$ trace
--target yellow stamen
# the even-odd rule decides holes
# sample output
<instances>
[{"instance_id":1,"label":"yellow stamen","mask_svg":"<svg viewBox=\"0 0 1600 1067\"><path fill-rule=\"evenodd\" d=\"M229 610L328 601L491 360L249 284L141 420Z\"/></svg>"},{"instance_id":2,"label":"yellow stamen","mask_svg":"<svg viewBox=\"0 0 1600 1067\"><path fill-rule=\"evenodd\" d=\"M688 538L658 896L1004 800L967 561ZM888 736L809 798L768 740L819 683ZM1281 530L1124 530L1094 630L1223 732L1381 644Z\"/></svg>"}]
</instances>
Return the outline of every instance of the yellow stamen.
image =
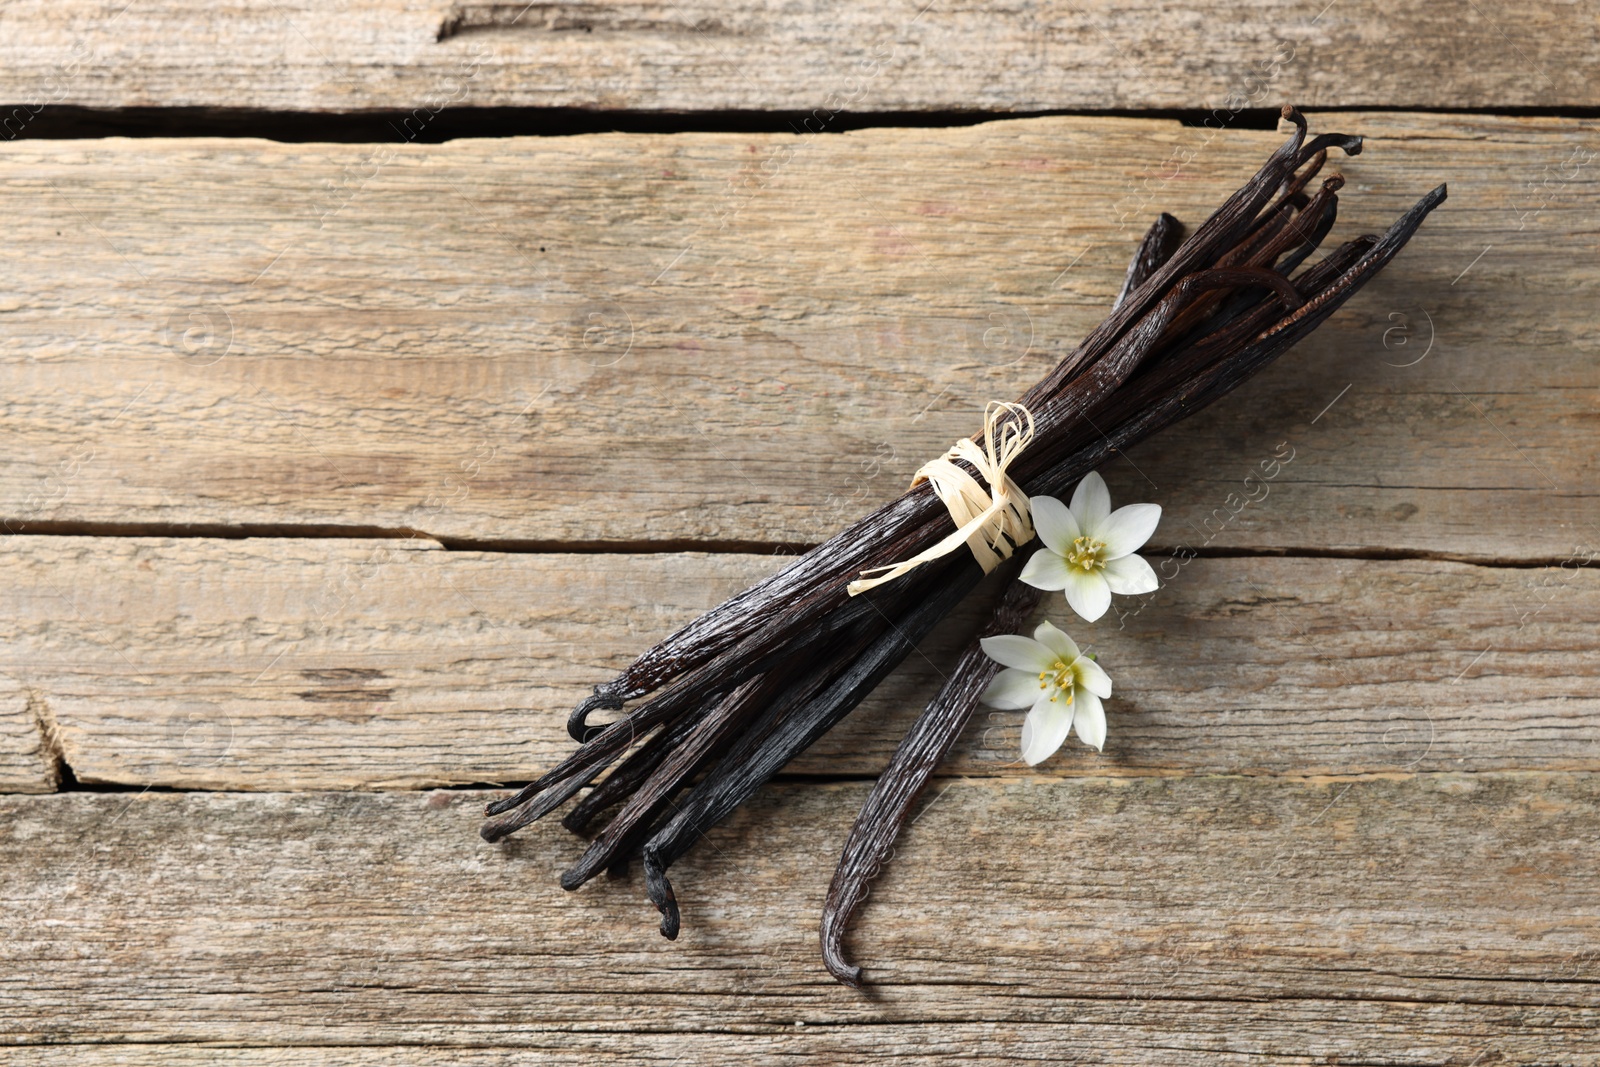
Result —
<instances>
[{"instance_id":1,"label":"yellow stamen","mask_svg":"<svg viewBox=\"0 0 1600 1067\"><path fill-rule=\"evenodd\" d=\"M1067 703L1072 703L1075 679L1075 674L1070 665L1058 659L1050 668L1039 675L1041 689L1055 688L1058 692L1050 697L1051 702L1055 702L1057 694L1065 694Z\"/></svg>"},{"instance_id":2,"label":"yellow stamen","mask_svg":"<svg viewBox=\"0 0 1600 1067\"><path fill-rule=\"evenodd\" d=\"M1080 536L1074 540L1072 547L1065 557L1068 564L1090 573L1105 567L1105 562L1101 557L1105 547L1105 542L1085 536Z\"/></svg>"}]
</instances>

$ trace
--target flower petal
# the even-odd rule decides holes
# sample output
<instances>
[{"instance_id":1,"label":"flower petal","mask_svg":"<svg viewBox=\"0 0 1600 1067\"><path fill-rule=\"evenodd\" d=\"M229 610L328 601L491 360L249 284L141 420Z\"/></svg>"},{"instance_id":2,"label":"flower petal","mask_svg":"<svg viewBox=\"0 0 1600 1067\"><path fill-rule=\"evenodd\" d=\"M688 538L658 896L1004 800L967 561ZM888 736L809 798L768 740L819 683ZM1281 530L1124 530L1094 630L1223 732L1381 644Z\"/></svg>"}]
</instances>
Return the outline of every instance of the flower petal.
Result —
<instances>
[{"instance_id":1,"label":"flower petal","mask_svg":"<svg viewBox=\"0 0 1600 1067\"><path fill-rule=\"evenodd\" d=\"M1078 523L1067 506L1057 498L1046 496L1031 497L1031 512L1033 525L1043 544L1056 554L1064 556L1072 547L1073 541L1082 535Z\"/></svg>"},{"instance_id":2,"label":"flower petal","mask_svg":"<svg viewBox=\"0 0 1600 1067\"><path fill-rule=\"evenodd\" d=\"M1051 702L1047 696L1036 701L1024 720L1021 739L1021 754L1024 761L1030 766L1038 764L1054 753L1064 743L1074 719L1073 704L1068 704L1062 696Z\"/></svg>"},{"instance_id":3,"label":"flower petal","mask_svg":"<svg viewBox=\"0 0 1600 1067\"><path fill-rule=\"evenodd\" d=\"M1048 548L1040 548L1028 561L1019 576L1020 580L1036 588L1048 591L1062 590L1070 579L1069 567L1064 558Z\"/></svg>"},{"instance_id":4,"label":"flower petal","mask_svg":"<svg viewBox=\"0 0 1600 1067\"><path fill-rule=\"evenodd\" d=\"M1031 707L1040 698L1042 686L1037 673L1015 668L1009 668L999 672L980 697L980 701L988 706L1006 710L1019 710Z\"/></svg>"},{"instance_id":5,"label":"flower petal","mask_svg":"<svg viewBox=\"0 0 1600 1067\"><path fill-rule=\"evenodd\" d=\"M1035 640L1019 635L1000 635L981 639L980 643L983 650L990 658L1007 667L1028 671L1035 675L1050 668L1057 658L1052 651Z\"/></svg>"},{"instance_id":6,"label":"flower petal","mask_svg":"<svg viewBox=\"0 0 1600 1067\"><path fill-rule=\"evenodd\" d=\"M1099 473L1091 471L1080 482L1073 495L1070 507L1083 535L1105 539L1097 531L1111 510L1109 491Z\"/></svg>"},{"instance_id":7,"label":"flower petal","mask_svg":"<svg viewBox=\"0 0 1600 1067\"><path fill-rule=\"evenodd\" d=\"M1102 616L1110 605L1111 593L1105 578L1098 572L1090 573L1074 568L1068 568L1068 582L1063 589L1069 606L1087 621L1092 622Z\"/></svg>"},{"instance_id":8,"label":"flower petal","mask_svg":"<svg viewBox=\"0 0 1600 1067\"><path fill-rule=\"evenodd\" d=\"M1106 733L1106 722L1100 698L1093 693L1081 690L1077 693L1073 708L1073 725L1080 739L1098 751L1103 749Z\"/></svg>"},{"instance_id":9,"label":"flower petal","mask_svg":"<svg viewBox=\"0 0 1600 1067\"><path fill-rule=\"evenodd\" d=\"M1112 560L1126 556L1134 552L1147 542L1159 523L1161 515L1160 505L1141 503L1124 506L1111 513L1097 529L1094 535L1106 544L1105 559Z\"/></svg>"},{"instance_id":10,"label":"flower petal","mask_svg":"<svg viewBox=\"0 0 1600 1067\"><path fill-rule=\"evenodd\" d=\"M1048 621L1044 621L1034 631L1034 640L1051 651L1065 663L1070 664L1080 657L1079 648L1067 634Z\"/></svg>"},{"instance_id":11,"label":"flower petal","mask_svg":"<svg viewBox=\"0 0 1600 1067\"><path fill-rule=\"evenodd\" d=\"M1121 595L1134 595L1152 592L1158 589L1160 584L1153 569L1147 561L1140 556L1131 554L1107 561L1103 573L1109 588L1113 593Z\"/></svg>"},{"instance_id":12,"label":"flower petal","mask_svg":"<svg viewBox=\"0 0 1600 1067\"><path fill-rule=\"evenodd\" d=\"M1100 698L1106 698L1112 696L1112 682L1109 676L1097 662L1086 657L1082 657L1073 665L1077 678L1077 688Z\"/></svg>"}]
</instances>

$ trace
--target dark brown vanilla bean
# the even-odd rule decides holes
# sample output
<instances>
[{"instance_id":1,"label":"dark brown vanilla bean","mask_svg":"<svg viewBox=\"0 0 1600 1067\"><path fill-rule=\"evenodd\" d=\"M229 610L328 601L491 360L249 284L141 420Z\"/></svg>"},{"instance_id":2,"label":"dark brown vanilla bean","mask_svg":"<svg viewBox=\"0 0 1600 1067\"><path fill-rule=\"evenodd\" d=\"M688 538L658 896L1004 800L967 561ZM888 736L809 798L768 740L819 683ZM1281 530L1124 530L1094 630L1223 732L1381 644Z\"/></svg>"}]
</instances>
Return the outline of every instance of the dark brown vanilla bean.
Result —
<instances>
[{"instance_id":1,"label":"dark brown vanilla bean","mask_svg":"<svg viewBox=\"0 0 1600 1067\"><path fill-rule=\"evenodd\" d=\"M624 702L652 692L665 681L728 650L782 605L805 599L838 582L841 575L848 575L845 581L886 558L885 543L897 544L896 537L944 512L930 487L923 485L872 512L765 579L677 631L643 655L614 680L597 686L594 694L580 703L569 718L568 730L575 740L585 740L588 715L599 709L620 709Z\"/></svg>"},{"instance_id":2,"label":"dark brown vanilla bean","mask_svg":"<svg viewBox=\"0 0 1600 1067\"><path fill-rule=\"evenodd\" d=\"M1337 147L1344 155L1353 156L1360 154L1363 149L1363 139L1359 136L1334 133L1320 135L1303 144L1295 154L1290 170L1296 170L1320 156L1325 156L1328 149ZM1285 108L1286 112L1292 109Z\"/></svg>"},{"instance_id":3,"label":"dark brown vanilla bean","mask_svg":"<svg viewBox=\"0 0 1600 1067\"><path fill-rule=\"evenodd\" d=\"M854 598L846 586L863 571L913 557L948 536L953 520L927 484L922 483L663 640L579 705L568 722L579 748L531 785L490 805L483 834L493 841L542 816L599 780L565 820L576 831L605 816L591 847L562 880L569 889L638 855L643 860L647 893L663 914L662 933L675 936L680 918L667 871L704 833L849 712L981 578L981 568L965 551L936 559ZM1301 271L1336 223L1341 177L1330 175L1313 195L1305 191L1334 147L1354 155L1361 139L1337 134L1309 138L1298 112L1284 110L1295 131L1253 176L1184 241L1177 220L1161 215L1141 242L1115 306L1104 322L1024 396L1036 433L1007 471L1028 495L1066 496L1083 476L1115 454L1216 401L1310 332L1389 262L1446 194L1441 185L1383 234L1344 243ZM824 919L824 952L830 970L847 982L857 975L841 954L843 931L912 802L965 720L994 667L969 648L946 688L924 712L870 797L846 847ZM607 726L590 725L589 716L600 708L624 712ZM1032 591L1012 589L1005 600L1016 610Z\"/></svg>"},{"instance_id":4,"label":"dark brown vanilla bean","mask_svg":"<svg viewBox=\"0 0 1600 1067\"><path fill-rule=\"evenodd\" d=\"M620 810L593 841L579 861L562 875L561 883L564 889L573 890L621 858L625 859L628 846L667 801L708 760L713 749L773 697L771 672L748 680L724 698L688 732L681 743L669 752L647 779L634 790Z\"/></svg>"},{"instance_id":5,"label":"dark brown vanilla bean","mask_svg":"<svg viewBox=\"0 0 1600 1067\"><path fill-rule=\"evenodd\" d=\"M1342 176L1334 175L1325 181L1317 194L1302 204L1298 212L1286 213L1271 226L1266 228L1223 258L1225 266L1236 268L1252 267L1270 270L1286 251L1297 246L1304 246L1319 227L1308 219L1322 219L1330 205L1336 206L1338 189L1343 185ZM1229 294L1218 289L1191 303L1172 324L1171 336L1178 339L1190 334L1192 328L1213 318L1212 313L1231 298ZM1253 294L1249 288L1231 294L1232 301L1247 301ZM1277 269L1277 277L1287 284L1288 269Z\"/></svg>"},{"instance_id":6,"label":"dark brown vanilla bean","mask_svg":"<svg viewBox=\"0 0 1600 1067\"><path fill-rule=\"evenodd\" d=\"M1326 150L1312 154L1291 176L1280 188L1277 200L1259 216L1256 223L1234 250L1219 259L1219 264L1228 265L1231 261L1257 247L1264 232L1280 223L1290 212L1304 210L1307 200L1303 191L1309 183L1321 170L1327 160Z\"/></svg>"},{"instance_id":7,"label":"dark brown vanilla bean","mask_svg":"<svg viewBox=\"0 0 1600 1067\"><path fill-rule=\"evenodd\" d=\"M1294 200L1320 171L1327 161L1327 151L1324 149L1305 156L1305 162L1294 170L1294 174L1281 189L1279 196L1279 203Z\"/></svg>"},{"instance_id":8,"label":"dark brown vanilla bean","mask_svg":"<svg viewBox=\"0 0 1600 1067\"><path fill-rule=\"evenodd\" d=\"M902 590L881 590L863 597L829 597L824 611L818 608L818 596L789 605L782 613L768 619L725 652L675 682L664 693L629 714L599 729L555 768L514 795L488 805L487 814L497 815L528 803L534 797L579 775L591 777L651 730L664 723L670 723L786 657L799 655L831 634L885 612L879 601L891 602L906 593ZM499 837L509 831L497 822Z\"/></svg>"},{"instance_id":9,"label":"dark brown vanilla bean","mask_svg":"<svg viewBox=\"0 0 1600 1067\"><path fill-rule=\"evenodd\" d=\"M1112 305L1113 310L1120 308L1131 294L1168 261L1183 239L1183 227L1180 221L1170 214L1162 212L1145 235L1130 262L1122 287Z\"/></svg>"},{"instance_id":10,"label":"dark brown vanilla bean","mask_svg":"<svg viewBox=\"0 0 1600 1067\"><path fill-rule=\"evenodd\" d=\"M1202 294L1227 287L1257 285L1275 290L1278 299L1299 304L1299 294L1292 284L1275 273L1256 268L1224 269L1197 271L1181 278L1174 288L1113 345L1109 353L1059 394L1042 404L1033 412L1038 432L1034 443L1012 466L1013 476L1031 496L1041 490L1032 487L1039 474L1076 450L1088 434L1096 432L1084 416L1103 404L1153 350L1157 349L1187 303Z\"/></svg>"},{"instance_id":11,"label":"dark brown vanilla bean","mask_svg":"<svg viewBox=\"0 0 1600 1067\"><path fill-rule=\"evenodd\" d=\"M1271 269L1287 278L1327 235L1337 215L1337 187L1343 182L1336 176L1325 183L1317 198L1309 199L1299 195L1299 189L1326 157L1319 154L1295 180L1294 194L1300 206L1299 213L1288 219L1279 219L1272 229L1254 233L1242 244L1222 257L1223 262L1238 262ZM1259 317L1263 324L1276 307L1260 289L1245 289L1205 303L1192 305L1195 310L1212 309L1210 315L1197 324L1193 315L1174 325L1171 334L1151 363L1165 363L1168 353L1180 351L1202 340L1212 338L1226 325L1243 315ZM1304 236L1304 243L1287 257L1277 261L1278 247L1268 248L1266 243L1277 236L1280 248L1284 232ZM1307 292L1307 279L1297 279L1297 288ZM1308 229L1303 220L1313 216L1318 220ZM1249 256L1243 255L1247 247L1254 250Z\"/></svg>"},{"instance_id":12,"label":"dark brown vanilla bean","mask_svg":"<svg viewBox=\"0 0 1600 1067\"><path fill-rule=\"evenodd\" d=\"M574 833L583 835L598 815L623 801L645 782L666 757L683 741L700 721L699 717L687 716L661 729L618 764L611 773L571 809L562 821L562 825Z\"/></svg>"},{"instance_id":13,"label":"dark brown vanilla bean","mask_svg":"<svg viewBox=\"0 0 1600 1067\"><path fill-rule=\"evenodd\" d=\"M1218 258L1216 266L1235 266L1258 262L1257 255L1260 250L1276 237L1297 218L1307 205L1308 198L1298 191L1291 196L1283 198L1263 215L1257 226L1252 229L1240 243Z\"/></svg>"},{"instance_id":14,"label":"dark brown vanilla bean","mask_svg":"<svg viewBox=\"0 0 1600 1067\"><path fill-rule=\"evenodd\" d=\"M714 756L727 747L725 743L764 711L804 701L826 684L834 672L846 668L881 628L862 626L837 642L835 652L815 662L837 664L836 668L813 669L813 662L797 660L747 682L723 699L715 709L702 718L674 750L632 794L620 812L606 826L580 860L562 876L561 884L570 891L589 880L626 852L630 844L642 841L651 820L665 802Z\"/></svg>"},{"instance_id":15,"label":"dark brown vanilla bean","mask_svg":"<svg viewBox=\"0 0 1600 1067\"><path fill-rule=\"evenodd\" d=\"M792 662L806 665L798 680L775 671L764 688L752 691L747 699L751 706L742 713L743 722L779 689L783 694L767 710L769 723L840 675L846 673L863 650L893 624L893 613L910 610L907 605L924 603L936 577L924 575L918 583L851 600L850 614L854 621L841 632L836 625L832 649L809 657L796 656ZM660 795L669 781L674 790L685 776L682 768L703 764L706 753L716 757L724 746L717 734L697 736L682 726L696 724L684 719L666 728L680 738L672 749L691 759L688 763L681 759L662 767L666 761L657 754L645 757L634 767L618 767L628 771L621 790L613 789L610 778L579 806L586 813L574 821L586 825L588 814L610 804L633 789L644 788ZM647 818L640 807L619 813L603 832L605 856L597 852L564 876L563 883L570 889L596 874L603 865L614 858L623 838L632 841L634 826L617 827L622 833L611 832L618 823L632 823ZM747 737L762 733L762 726L749 729ZM654 745L654 738L640 752Z\"/></svg>"},{"instance_id":16,"label":"dark brown vanilla bean","mask_svg":"<svg viewBox=\"0 0 1600 1067\"><path fill-rule=\"evenodd\" d=\"M1435 188L1400 218L1382 238L1362 238L1351 242L1317 266L1347 264L1298 309L1259 332L1246 344L1189 373L1162 373L1167 380L1135 384L1118 408L1126 414L1126 421L1119 421L1102 450L1106 456L1150 435L1221 398L1314 329L1377 272L1402 248L1429 213L1447 198L1446 186ZM1048 487L1033 492L1059 492L1083 465L1082 461L1068 461L1039 480Z\"/></svg>"},{"instance_id":17,"label":"dark brown vanilla bean","mask_svg":"<svg viewBox=\"0 0 1600 1067\"><path fill-rule=\"evenodd\" d=\"M1298 111L1285 106L1282 117L1296 126L1292 138L1273 153L1264 166L1186 239L1171 257L1081 342L1077 349L1025 396L1022 402L1029 407L1056 391L1088 363L1103 354L1138 318L1148 312L1185 273L1213 264L1218 256L1249 232L1259 212L1308 157L1302 155L1307 124ZM1337 135L1340 141L1352 145L1347 151L1350 155L1360 151L1360 139Z\"/></svg>"},{"instance_id":18,"label":"dark brown vanilla bean","mask_svg":"<svg viewBox=\"0 0 1600 1067\"><path fill-rule=\"evenodd\" d=\"M878 876L913 804L972 716L982 694L997 673L1000 665L985 655L979 643L980 637L1019 632L1042 598L1043 592L1013 578L986 626L963 653L946 682L907 733L867 799L850 832L826 899L821 927L822 956L830 972L843 983L859 987L861 970L847 962L842 951L843 936L854 914L866 897L869 883Z\"/></svg>"},{"instance_id":19,"label":"dark brown vanilla bean","mask_svg":"<svg viewBox=\"0 0 1600 1067\"><path fill-rule=\"evenodd\" d=\"M1333 282L1314 295L1308 295L1306 302L1278 324L1264 331L1253 343L1286 342L1285 348L1307 335L1389 262L1405 245L1431 212L1447 199L1447 187L1442 184L1427 194L1390 227L1353 266Z\"/></svg>"},{"instance_id":20,"label":"dark brown vanilla bean","mask_svg":"<svg viewBox=\"0 0 1600 1067\"><path fill-rule=\"evenodd\" d=\"M1315 248L1320 241L1315 235L1320 231L1324 235L1331 226L1331 220L1324 226L1332 208L1336 215L1337 193L1345 184L1343 175L1335 174L1325 180L1319 190L1307 203L1246 257L1242 263L1254 266L1270 267L1278 263L1285 253L1294 248ZM1294 268L1279 265L1280 272L1286 277Z\"/></svg>"},{"instance_id":21,"label":"dark brown vanilla bean","mask_svg":"<svg viewBox=\"0 0 1600 1067\"><path fill-rule=\"evenodd\" d=\"M491 843L499 841L520 829L542 818L570 799L599 775L604 766L595 766L580 774L576 774L537 794L492 812L485 812L492 817L485 820L480 830L481 839Z\"/></svg>"},{"instance_id":22,"label":"dark brown vanilla bean","mask_svg":"<svg viewBox=\"0 0 1600 1067\"><path fill-rule=\"evenodd\" d=\"M619 709L624 702L652 692L665 681L727 649L748 633L753 623L771 613L777 605L805 597L836 580L841 572L853 576L880 557L885 540L942 510L930 487L923 486L885 504L771 575L683 627L646 652L612 681L596 686L595 693L576 707L567 726L575 740L583 740L587 714L600 709Z\"/></svg>"},{"instance_id":23,"label":"dark brown vanilla bean","mask_svg":"<svg viewBox=\"0 0 1600 1067\"><path fill-rule=\"evenodd\" d=\"M645 845L642 854L647 894L662 914L661 933L670 939L677 937L680 922L677 902L665 871L713 826L751 795L774 774L850 712L983 577L981 569L970 556L944 569L948 572L931 593L864 650L827 688L763 732L756 730L736 744L678 808L673 818Z\"/></svg>"}]
</instances>

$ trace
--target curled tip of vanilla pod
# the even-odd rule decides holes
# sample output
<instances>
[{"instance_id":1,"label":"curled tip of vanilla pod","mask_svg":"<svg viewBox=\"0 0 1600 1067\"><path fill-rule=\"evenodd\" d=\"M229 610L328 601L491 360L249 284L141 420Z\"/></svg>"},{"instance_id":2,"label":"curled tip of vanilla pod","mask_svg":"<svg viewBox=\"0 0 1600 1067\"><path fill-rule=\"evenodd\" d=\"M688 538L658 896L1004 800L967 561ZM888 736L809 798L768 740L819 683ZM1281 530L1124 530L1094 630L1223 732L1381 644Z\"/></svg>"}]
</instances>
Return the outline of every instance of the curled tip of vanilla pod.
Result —
<instances>
[{"instance_id":1,"label":"curled tip of vanilla pod","mask_svg":"<svg viewBox=\"0 0 1600 1067\"><path fill-rule=\"evenodd\" d=\"M640 859L648 898L661 914L661 934L674 940L682 929L679 901L666 871L713 827L853 709L984 576L971 556L945 556L854 598L846 590L858 573L919 554L949 534L951 517L925 483L880 508L658 643L577 705L567 725L579 747L537 781L488 805L481 836L495 842L548 814L592 785L562 821L577 834L601 824L583 855L559 880L575 890L603 871L616 875ZM1313 330L1388 263L1448 193L1443 185L1429 192L1380 236L1355 237L1303 268L1334 227L1344 178L1335 173L1307 192L1332 149L1354 156L1363 148L1360 136L1328 133L1309 138L1305 117L1286 105L1281 116L1295 128L1255 175L1187 236L1177 218L1162 213L1143 238L1108 317L1019 401L1035 416L1035 437L1008 472L1028 495L1062 495L1105 460L1224 396ZM838 981L857 987L865 979L845 951L846 934L912 807L971 715L995 668L974 639L899 747L868 797L847 839L824 906L820 941L825 966ZM1038 591L1012 580L982 633L1013 633L1038 605ZM603 727L588 722L601 710L623 713Z\"/></svg>"},{"instance_id":2,"label":"curled tip of vanilla pod","mask_svg":"<svg viewBox=\"0 0 1600 1067\"><path fill-rule=\"evenodd\" d=\"M595 685L591 695L579 703L570 714L567 723L567 731L573 740L581 743L596 735L600 728L589 725L588 719L594 712L604 710L614 711L621 710L625 705L625 698L617 693L618 687L611 684Z\"/></svg>"}]
</instances>

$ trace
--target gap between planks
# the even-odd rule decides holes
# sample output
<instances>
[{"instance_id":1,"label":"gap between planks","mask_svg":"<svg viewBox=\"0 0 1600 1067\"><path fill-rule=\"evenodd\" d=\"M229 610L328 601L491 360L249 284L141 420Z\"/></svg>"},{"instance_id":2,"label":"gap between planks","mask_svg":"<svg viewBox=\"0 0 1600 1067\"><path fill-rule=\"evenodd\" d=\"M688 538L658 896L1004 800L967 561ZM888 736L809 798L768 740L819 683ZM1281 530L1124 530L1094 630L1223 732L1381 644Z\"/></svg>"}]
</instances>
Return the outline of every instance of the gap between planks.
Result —
<instances>
[{"instance_id":1,"label":"gap between planks","mask_svg":"<svg viewBox=\"0 0 1600 1067\"><path fill-rule=\"evenodd\" d=\"M627 555L696 553L793 557L811 550L816 544L682 539L645 541L549 541L448 536L415 529L350 526L201 526L157 524L108 524L65 522L34 522L5 530L6 535L87 538L143 538L220 540L271 539L314 540L391 540L421 542L444 551L512 554ZM1452 562L1487 567L1518 569L1600 565L1600 555L1584 554L1497 556L1466 552L1368 548L1254 547L1246 545L1194 547L1157 541L1140 550L1142 555L1156 557L1192 554L1192 558L1223 559L1277 558Z\"/></svg>"},{"instance_id":2,"label":"gap between planks","mask_svg":"<svg viewBox=\"0 0 1600 1067\"><path fill-rule=\"evenodd\" d=\"M225 108L137 107L102 109L49 105L12 139L93 140L111 137L216 138L253 138L289 143L392 144L403 140L421 145L467 138L537 137L555 139L605 133L652 135L727 133L808 135L795 127L799 113L775 111L665 112L589 110L550 108L451 108L441 112L412 139L396 136L411 116L409 111L345 112L273 111ZM1123 118L1139 121L1176 122L1191 129L1217 125L1214 109L1122 109L1108 108L1031 111L879 112L841 111L818 133L828 135L901 128L956 129L1012 120L1050 118ZM1373 113L1593 121L1600 116L1600 107L1451 107L1317 106L1310 109L1320 116ZM1276 130L1281 117L1278 107L1253 107L1230 113L1227 128L1233 130Z\"/></svg>"}]
</instances>

